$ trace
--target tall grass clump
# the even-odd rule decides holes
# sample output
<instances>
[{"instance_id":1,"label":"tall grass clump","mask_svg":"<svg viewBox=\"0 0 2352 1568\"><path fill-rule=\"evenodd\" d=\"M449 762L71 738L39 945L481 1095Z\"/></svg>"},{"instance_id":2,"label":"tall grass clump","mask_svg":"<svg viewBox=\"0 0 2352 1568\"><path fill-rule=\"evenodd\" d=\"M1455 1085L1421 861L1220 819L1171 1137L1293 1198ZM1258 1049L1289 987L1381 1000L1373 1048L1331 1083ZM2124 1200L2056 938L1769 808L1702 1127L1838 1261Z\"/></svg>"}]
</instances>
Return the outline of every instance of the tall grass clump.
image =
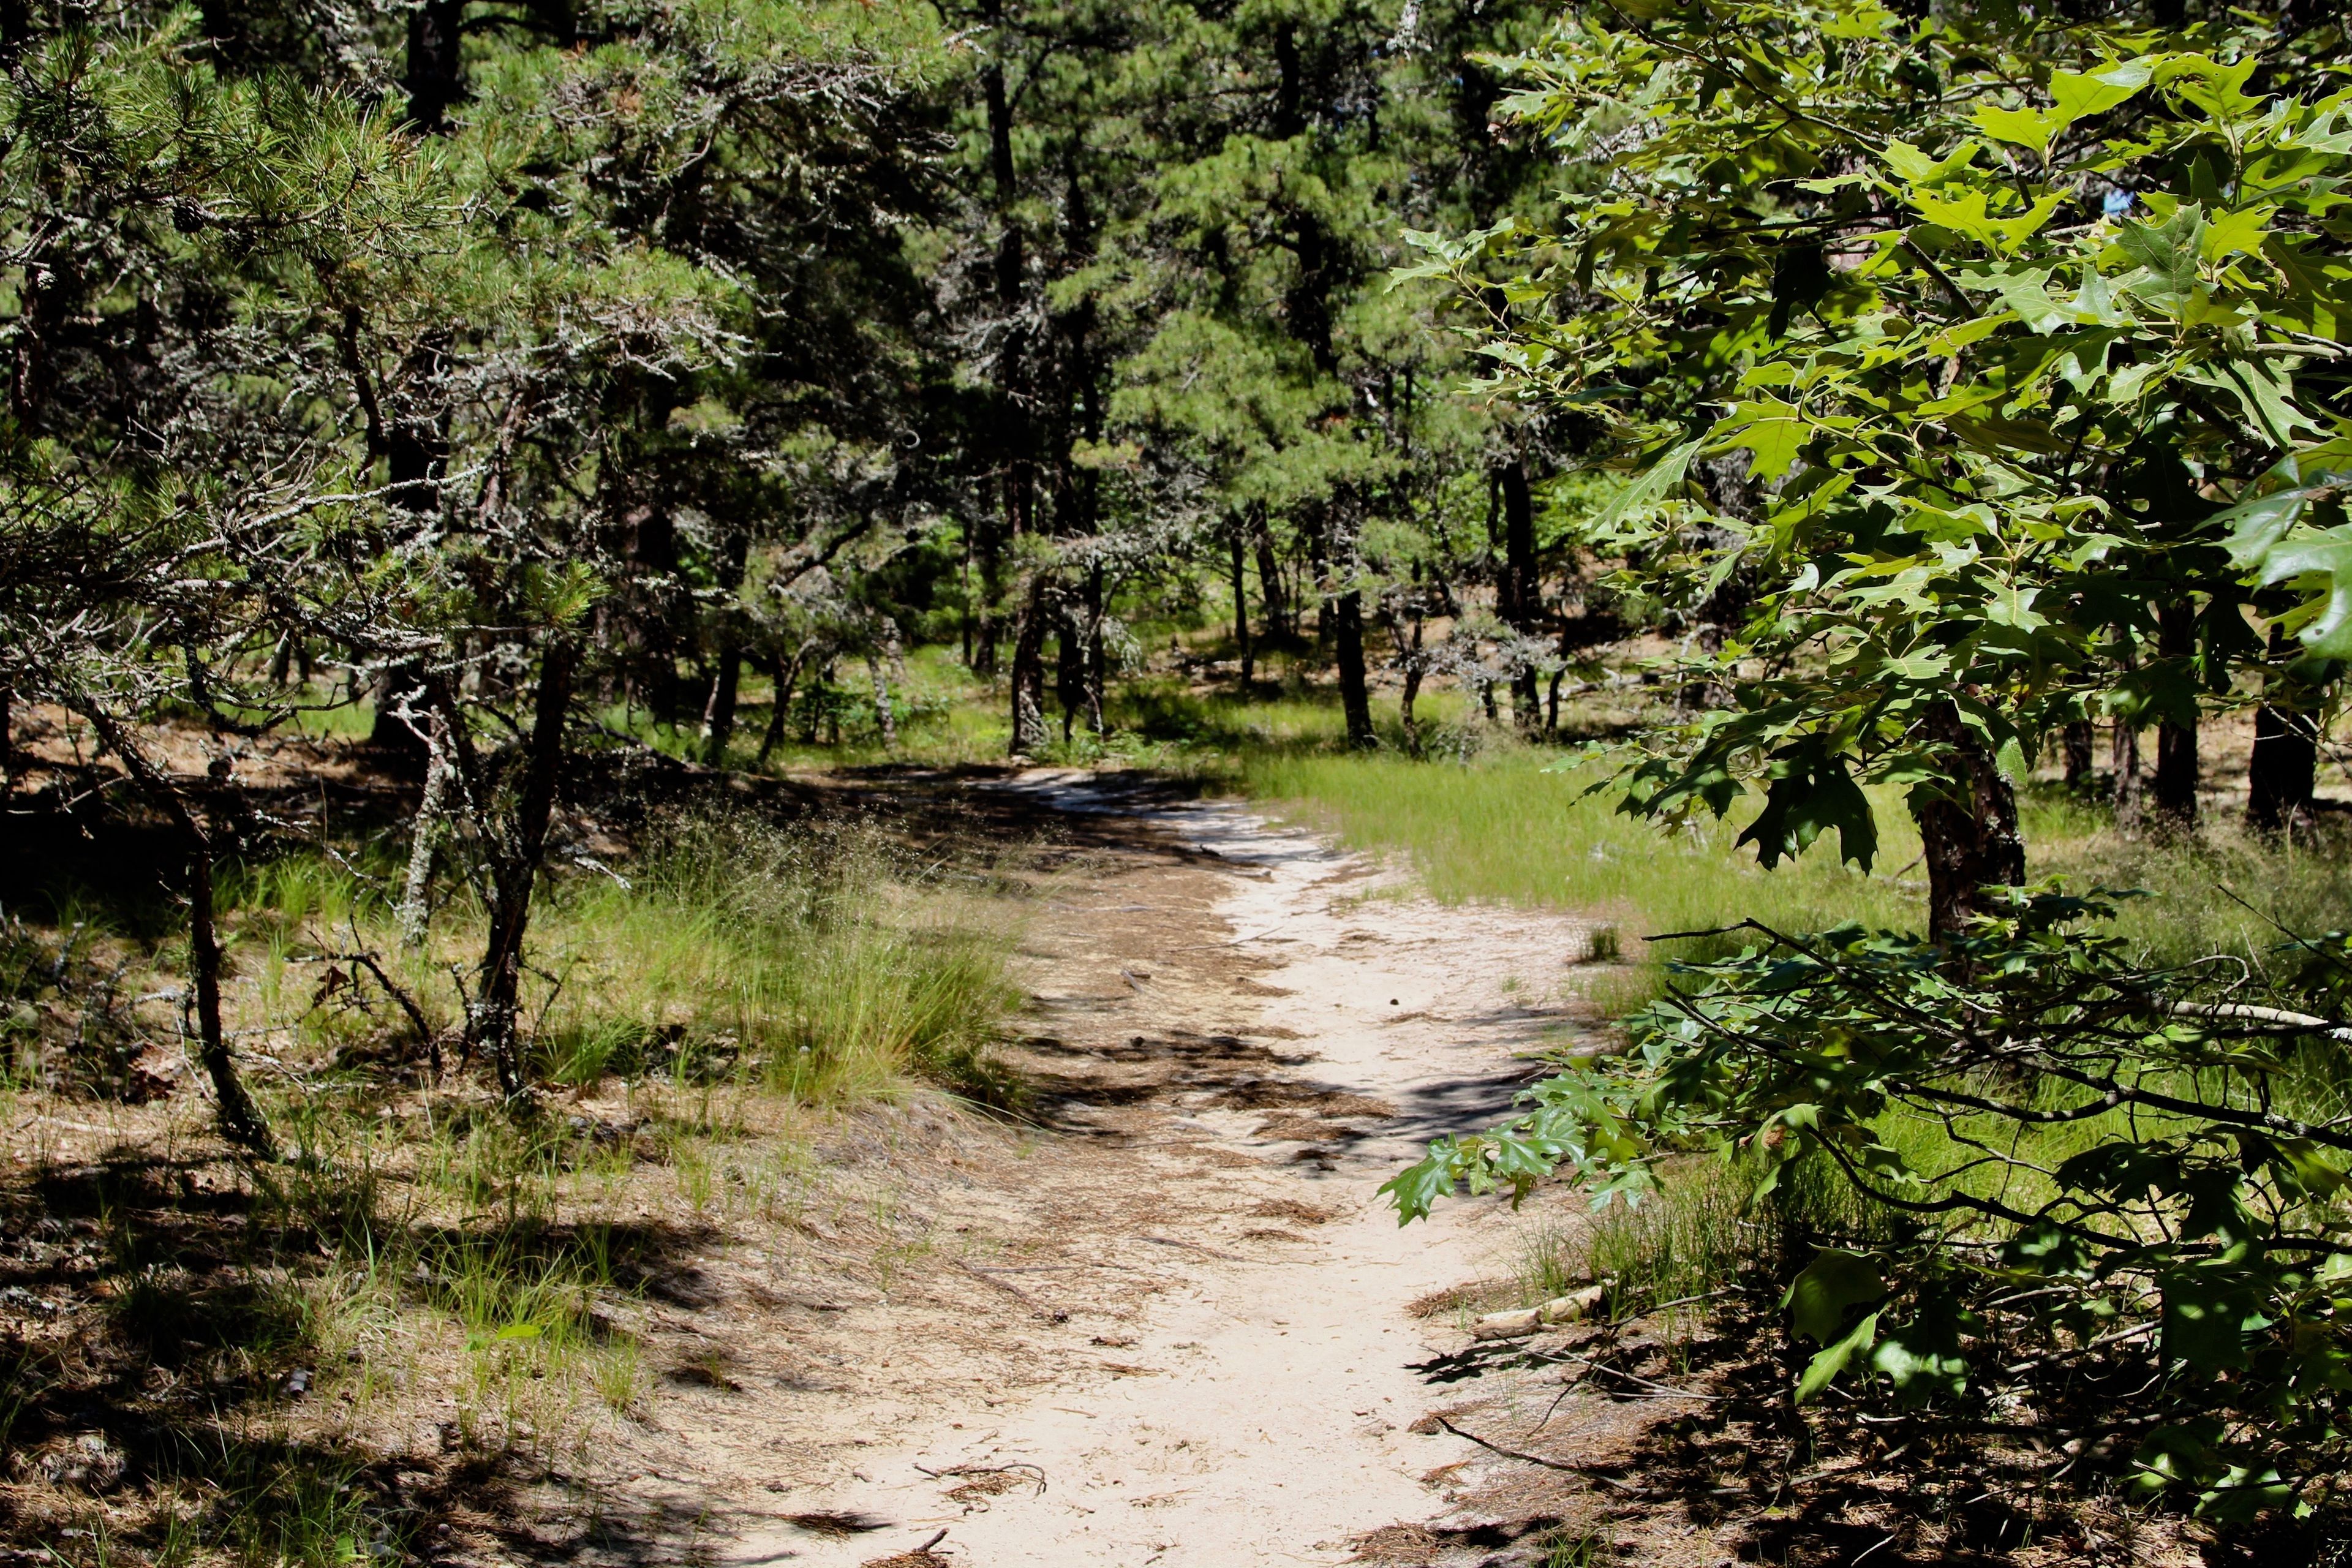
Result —
<instances>
[{"instance_id":1,"label":"tall grass clump","mask_svg":"<svg viewBox=\"0 0 2352 1568\"><path fill-rule=\"evenodd\" d=\"M547 1073L560 1082L667 1069L682 1080L740 1076L806 1100L832 1102L884 1093L909 1072L971 1092L992 1088L985 1049L1001 1018L1018 1001L1007 970L1011 944L1000 923L982 924L961 899L908 867L873 831L788 829L710 816L669 823L655 836L626 880L574 888L550 921L554 978L541 1041Z\"/></svg>"}]
</instances>

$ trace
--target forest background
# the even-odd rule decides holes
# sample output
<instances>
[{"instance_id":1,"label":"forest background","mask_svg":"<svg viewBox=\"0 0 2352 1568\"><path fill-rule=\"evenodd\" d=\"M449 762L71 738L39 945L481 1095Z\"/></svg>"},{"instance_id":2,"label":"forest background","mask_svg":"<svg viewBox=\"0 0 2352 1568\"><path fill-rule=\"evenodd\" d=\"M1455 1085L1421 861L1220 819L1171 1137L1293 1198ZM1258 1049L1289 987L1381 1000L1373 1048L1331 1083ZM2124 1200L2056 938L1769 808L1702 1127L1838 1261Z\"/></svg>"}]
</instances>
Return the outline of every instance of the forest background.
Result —
<instances>
[{"instance_id":1,"label":"forest background","mask_svg":"<svg viewBox=\"0 0 2352 1568\"><path fill-rule=\"evenodd\" d=\"M487 1073L481 1120L434 1131L443 1180L524 1191L551 1148L527 1109L550 1084L731 1071L796 1104L864 1093L909 1069L999 1098L983 1045L1008 1004L1000 949L922 924L953 901L872 842L799 837L643 803L814 766L1130 762L1249 787L1407 855L1440 891L1608 910L1643 963L1600 984L1639 1070L1566 1073L1513 1131L1444 1144L1397 1189L1402 1207L1568 1167L1610 1194L1709 1149L1763 1202L1819 1202L1762 1268L1786 1275L1809 1401L1843 1375L1905 1405L2084 1405L2158 1370L2102 1474L2221 1521L2327 1513L2346 1369L2345 1115L2330 1067L2345 968L2331 729L2352 644L2346 545L2342 25L2311 7L1458 4L987 5L289 0L258 5L4 5L6 410L0 479L0 760L8 765L11 1084L136 1101L165 1037L202 1066L225 1137L265 1173L381 1105L246 1081L240 1032L278 1027L330 1057L373 1042L383 1083ZM484 1332L530 1321L510 1291L580 1288L577 1255L517 1257L509 1226L442 1259ZM649 994L567 999L549 947L611 938ZM332 819L349 771L390 782L391 817ZM343 1189L301 1222L375 1242ZM2070 1131L1977 1161L1990 1125ZM1771 929L1646 945L1637 936L1736 925L1772 909Z\"/></svg>"}]
</instances>

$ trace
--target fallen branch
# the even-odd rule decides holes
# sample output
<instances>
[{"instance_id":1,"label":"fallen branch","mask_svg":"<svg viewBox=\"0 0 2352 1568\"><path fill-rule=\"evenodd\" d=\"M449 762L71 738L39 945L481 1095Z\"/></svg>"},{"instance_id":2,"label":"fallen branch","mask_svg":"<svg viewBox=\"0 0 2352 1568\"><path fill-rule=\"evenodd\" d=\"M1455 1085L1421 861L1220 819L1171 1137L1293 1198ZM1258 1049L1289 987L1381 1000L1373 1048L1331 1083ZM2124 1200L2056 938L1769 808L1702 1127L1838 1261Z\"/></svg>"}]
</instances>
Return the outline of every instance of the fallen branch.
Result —
<instances>
[{"instance_id":1,"label":"fallen branch","mask_svg":"<svg viewBox=\"0 0 2352 1568\"><path fill-rule=\"evenodd\" d=\"M1506 1458L1567 1473L1574 1474L1614 1487L1631 1495L1643 1496L1640 1489L1591 1468L1549 1458L1505 1447L1454 1426L1443 1416L1435 1416L1436 1424L1446 1431Z\"/></svg>"},{"instance_id":2,"label":"fallen branch","mask_svg":"<svg viewBox=\"0 0 2352 1568\"><path fill-rule=\"evenodd\" d=\"M1066 1310L1047 1307L1025 1291L1012 1284L958 1259L955 1266L980 1280L1012 1296L1041 1317L1051 1322L1066 1322L1069 1315Z\"/></svg>"},{"instance_id":3,"label":"fallen branch","mask_svg":"<svg viewBox=\"0 0 2352 1568\"><path fill-rule=\"evenodd\" d=\"M1683 1389L1655 1382L1585 1358L1570 1354L1550 1354L1532 1351L1528 1353L1535 1359L1549 1362L1572 1363L1594 1372L1622 1380L1678 1397L1719 1403L1725 1396Z\"/></svg>"}]
</instances>

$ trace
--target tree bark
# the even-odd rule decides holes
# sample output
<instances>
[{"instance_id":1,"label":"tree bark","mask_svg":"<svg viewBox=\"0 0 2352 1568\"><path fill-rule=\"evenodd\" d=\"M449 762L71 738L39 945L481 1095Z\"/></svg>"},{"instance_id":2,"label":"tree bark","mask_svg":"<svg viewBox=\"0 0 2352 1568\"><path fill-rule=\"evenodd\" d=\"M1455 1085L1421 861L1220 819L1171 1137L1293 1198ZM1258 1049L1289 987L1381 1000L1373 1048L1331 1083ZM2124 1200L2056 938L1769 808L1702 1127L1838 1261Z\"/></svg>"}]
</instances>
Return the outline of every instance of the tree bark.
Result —
<instances>
[{"instance_id":1,"label":"tree bark","mask_svg":"<svg viewBox=\"0 0 2352 1568\"><path fill-rule=\"evenodd\" d=\"M806 651L805 647L787 661L780 654L771 660L772 704L769 721L763 734L757 759L758 765L764 766L783 736L792 696Z\"/></svg>"},{"instance_id":2,"label":"tree bark","mask_svg":"<svg viewBox=\"0 0 2352 1568\"><path fill-rule=\"evenodd\" d=\"M1540 600L1531 493L1524 462L1516 456L1499 468L1497 476L1503 521L1504 567L1497 593L1498 616L1522 638L1532 641L1539 629ZM1516 660L1511 684L1515 719L1521 731L1533 731L1539 722L1537 672L1532 663L1520 657Z\"/></svg>"},{"instance_id":3,"label":"tree bark","mask_svg":"<svg viewBox=\"0 0 2352 1568\"><path fill-rule=\"evenodd\" d=\"M742 659L740 646L730 635L718 649L711 689L704 709L702 726L706 765L724 768L737 717Z\"/></svg>"},{"instance_id":4,"label":"tree bark","mask_svg":"<svg viewBox=\"0 0 2352 1568\"><path fill-rule=\"evenodd\" d=\"M404 86L408 93L406 118L414 128L430 135L447 131L447 110L465 98L461 26L467 0L425 0L409 14Z\"/></svg>"},{"instance_id":5,"label":"tree bark","mask_svg":"<svg viewBox=\"0 0 2352 1568\"><path fill-rule=\"evenodd\" d=\"M2064 725L2061 737L2064 782L2070 788L2078 788L2090 774L2094 762L2095 729L2090 721L2079 721Z\"/></svg>"},{"instance_id":6,"label":"tree bark","mask_svg":"<svg viewBox=\"0 0 2352 1568\"><path fill-rule=\"evenodd\" d=\"M1012 732L1009 751L1015 756L1033 755L1044 750L1047 741L1044 708L1043 646L1048 617L1045 589L1042 577L1034 579L1017 619L1010 679Z\"/></svg>"},{"instance_id":7,"label":"tree bark","mask_svg":"<svg viewBox=\"0 0 2352 1568\"><path fill-rule=\"evenodd\" d=\"M2157 762L2149 793L2150 803L2161 822L2173 831L2193 831L2198 822L2199 748L2196 719L2192 715L2186 724L2168 719L2158 722ZM2185 664L2195 655L2195 605L2183 596L2163 603L2158 611L2158 656L2168 662Z\"/></svg>"},{"instance_id":8,"label":"tree bark","mask_svg":"<svg viewBox=\"0 0 2352 1568\"><path fill-rule=\"evenodd\" d=\"M2139 825L2142 801L2139 731L2136 722L2118 718L2111 727L2112 802L2115 821L2119 828L2129 830Z\"/></svg>"},{"instance_id":9,"label":"tree bark","mask_svg":"<svg viewBox=\"0 0 2352 1568\"><path fill-rule=\"evenodd\" d=\"M93 703L80 708L104 742L121 758L139 790L171 820L187 846L191 981L197 1025L200 1060L214 1088L218 1121L225 1138L263 1160L277 1157L268 1124L240 1079L223 1025L220 982L224 965L216 924L215 873L216 853L214 838L199 814L120 726Z\"/></svg>"},{"instance_id":10,"label":"tree bark","mask_svg":"<svg viewBox=\"0 0 2352 1568\"><path fill-rule=\"evenodd\" d=\"M1417 611L1412 617L1412 636L1409 648L1400 643L1402 686L1400 703L1401 722L1408 751L1415 759L1423 756L1424 749L1418 728L1415 709L1423 677L1423 618Z\"/></svg>"},{"instance_id":11,"label":"tree bark","mask_svg":"<svg viewBox=\"0 0 2352 1568\"><path fill-rule=\"evenodd\" d=\"M551 641L544 655L534 705L533 727L527 745L524 777L511 822L495 858L489 932L469 1021L469 1045L482 1048L491 1060L501 1089L510 1100L521 1098L529 1085L517 1019L523 946L536 877L541 864L560 778L567 721L579 651L567 637Z\"/></svg>"},{"instance_id":12,"label":"tree bark","mask_svg":"<svg viewBox=\"0 0 2352 1568\"><path fill-rule=\"evenodd\" d=\"M1360 590L1351 588L1328 602L1334 625L1338 672L1349 745L1367 750L1378 744L1370 714L1364 654Z\"/></svg>"},{"instance_id":13,"label":"tree bark","mask_svg":"<svg viewBox=\"0 0 2352 1568\"><path fill-rule=\"evenodd\" d=\"M0 794L14 790L16 783L16 753L13 742L13 687L0 683Z\"/></svg>"},{"instance_id":14,"label":"tree bark","mask_svg":"<svg viewBox=\"0 0 2352 1568\"><path fill-rule=\"evenodd\" d=\"M412 830L412 848L402 898L397 912L402 946L412 951L422 948L428 931L431 877L436 841L454 773L454 763L449 754L448 727L446 715L434 711L428 731L426 774L418 810Z\"/></svg>"},{"instance_id":15,"label":"tree bark","mask_svg":"<svg viewBox=\"0 0 2352 1568\"><path fill-rule=\"evenodd\" d=\"M2284 832L2306 833L2314 826L2318 727L2313 715L2292 707L2266 702L2257 710L2248 774L2249 791L2247 818L2250 828L2267 837Z\"/></svg>"},{"instance_id":16,"label":"tree bark","mask_svg":"<svg viewBox=\"0 0 2352 1568\"><path fill-rule=\"evenodd\" d=\"M1262 595L1264 637L1278 642L1289 637L1295 631L1288 615L1280 564L1276 557L1270 533L1262 516L1257 521L1255 552Z\"/></svg>"},{"instance_id":17,"label":"tree bark","mask_svg":"<svg viewBox=\"0 0 2352 1568\"><path fill-rule=\"evenodd\" d=\"M1246 601L1245 560L1241 524L1237 519L1229 538L1231 586L1233 598L1234 628L1243 687L1246 689L1254 677L1254 662Z\"/></svg>"},{"instance_id":18,"label":"tree bark","mask_svg":"<svg viewBox=\"0 0 2352 1568\"><path fill-rule=\"evenodd\" d=\"M1931 739L1942 744L1949 760L1946 792L1915 808L1929 883L1929 930L1932 939L1945 942L1963 932L1970 919L1986 909L1983 889L1990 886L2021 886L2024 877L2024 847L2018 832L2014 792L1979 737L1965 727L1957 706L1946 700L1929 712L1927 727Z\"/></svg>"},{"instance_id":19,"label":"tree bark","mask_svg":"<svg viewBox=\"0 0 2352 1568\"><path fill-rule=\"evenodd\" d=\"M706 763L715 767L724 767L736 721L742 658L740 614L735 600L748 569L750 534L739 527L727 535L720 560L718 584L728 596L719 619L715 669L710 692L705 706L702 726Z\"/></svg>"}]
</instances>

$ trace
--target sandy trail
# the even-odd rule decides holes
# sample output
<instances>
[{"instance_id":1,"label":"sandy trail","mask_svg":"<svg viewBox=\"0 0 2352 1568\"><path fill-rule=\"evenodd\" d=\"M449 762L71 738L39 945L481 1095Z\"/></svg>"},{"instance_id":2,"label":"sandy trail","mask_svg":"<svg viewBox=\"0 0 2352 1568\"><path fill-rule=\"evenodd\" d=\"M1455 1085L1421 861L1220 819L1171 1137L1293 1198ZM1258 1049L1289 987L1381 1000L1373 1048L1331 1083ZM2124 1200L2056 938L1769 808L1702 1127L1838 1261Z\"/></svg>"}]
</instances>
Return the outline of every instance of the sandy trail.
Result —
<instances>
[{"instance_id":1,"label":"sandy trail","mask_svg":"<svg viewBox=\"0 0 2352 1568\"><path fill-rule=\"evenodd\" d=\"M793 1510L867 1514L890 1529L830 1541L798 1524L750 1525L720 1550L725 1562L859 1564L908 1551L945 1527L940 1552L978 1564L1139 1568L1144 1564L1340 1563L1362 1531L1443 1511L1430 1472L1476 1453L1457 1438L1406 1430L1443 1394L1431 1366L1463 1342L1449 1315L1417 1321L1405 1310L1417 1297L1507 1268L1518 1221L1496 1205L1451 1204L1433 1222L1402 1230L1375 1189L1433 1133L1479 1124L1503 1110L1531 1068L1513 1053L1568 1026L1553 1006L1586 942L1584 929L1565 919L1443 907L1404 891L1364 862L1227 802L1141 802L1083 773L1031 773L1003 784L1062 813L1118 813L1153 824L1224 879L1207 941L1255 970L1238 984L1255 1003L1246 1034L1282 1042L1276 1072L1157 1100L1123 1152L1141 1205L1104 1224L1121 1232L1118 1268L1153 1285L1116 1334L1095 1334L1034 1385L982 1398L950 1385L929 1408L899 1409L891 1432L821 1485L790 1488ZM1182 990L1188 955L1168 952L1151 970L1122 969L1118 982L1171 1026L1219 1003ZM1038 976L1045 1016L1082 1029L1094 1002L1081 963ZM1203 1195L1227 1211L1307 1222L1248 1231L1246 1251L1186 1223ZM1121 920L1120 891L1076 887L1063 897L1080 931ZM992 1273L993 1281L1042 1294L1065 1285L1077 1265ZM1169 1199L1164 1222L1151 1222L1156 1192Z\"/></svg>"}]
</instances>

